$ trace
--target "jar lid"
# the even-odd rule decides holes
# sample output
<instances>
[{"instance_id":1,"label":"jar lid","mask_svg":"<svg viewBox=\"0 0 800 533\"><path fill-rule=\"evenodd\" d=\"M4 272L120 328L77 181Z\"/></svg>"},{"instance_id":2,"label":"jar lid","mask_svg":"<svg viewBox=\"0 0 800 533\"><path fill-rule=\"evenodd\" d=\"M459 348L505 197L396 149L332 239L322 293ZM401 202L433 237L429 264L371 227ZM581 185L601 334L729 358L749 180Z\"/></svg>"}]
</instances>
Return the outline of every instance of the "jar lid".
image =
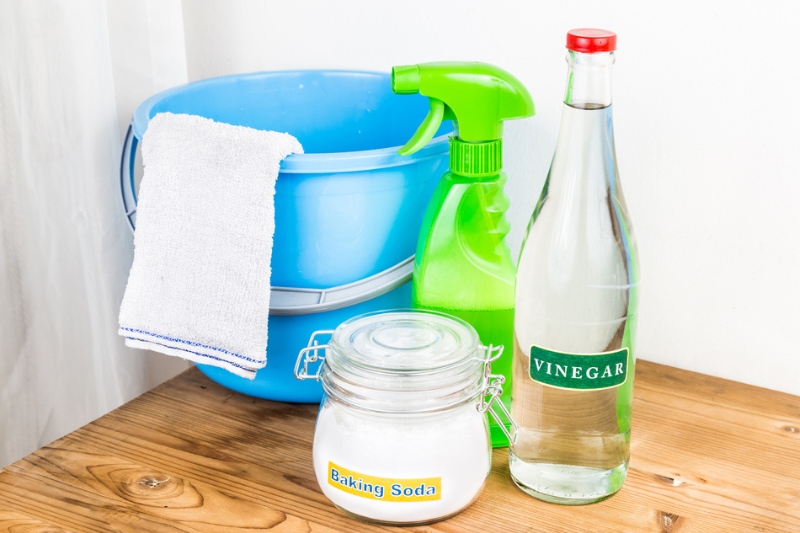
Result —
<instances>
[{"instance_id":1,"label":"jar lid","mask_svg":"<svg viewBox=\"0 0 800 533\"><path fill-rule=\"evenodd\" d=\"M617 37L615 33L607 30L589 28L571 29L567 34L567 48L572 51L584 53L611 52L616 51L616 43Z\"/></svg>"},{"instance_id":2,"label":"jar lid","mask_svg":"<svg viewBox=\"0 0 800 533\"><path fill-rule=\"evenodd\" d=\"M474 356L479 344L477 332L466 322L455 317L437 313L408 310L372 313L353 318L340 325L334 332L331 343L344 358L365 367L392 372L408 372L433 370L459 363L466 357Z\"/></svg>"},{"instance_id":3,"label":"jar lid","mask_svg":"<svg viewBox=\"0 0 800 533\"><path fill-rule=\"evenodd\" d=\"M355 317L341 324L334 332L326 352L322 380L326 393L352 404L372 410L410 412L439 409L460 401L473 398L482 387L483 368L485 359L477 332L465 321L442 313L414 310L399 310L371 313Z\"/></svg>"}]
</instances>

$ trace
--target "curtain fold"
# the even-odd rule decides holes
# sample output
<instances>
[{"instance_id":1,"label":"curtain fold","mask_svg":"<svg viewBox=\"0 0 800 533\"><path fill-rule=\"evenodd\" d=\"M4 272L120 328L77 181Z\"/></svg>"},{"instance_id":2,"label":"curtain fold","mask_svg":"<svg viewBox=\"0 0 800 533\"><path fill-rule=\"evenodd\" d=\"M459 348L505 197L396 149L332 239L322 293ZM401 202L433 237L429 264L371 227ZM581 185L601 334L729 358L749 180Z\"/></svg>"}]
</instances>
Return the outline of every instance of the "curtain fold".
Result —
<instances>
[{"instance_id":1,"label":"curtain fold","mask_svg":"<svg viewBox=\"0 0 800 533\"><path fill-rule=\"evenodd\" d=\"M184 367L126 348L117 333L117 315L132 256L132 239L122 214L118 186L121 131L138 103L155 92L187 80L180 1L35 0L31 1L0 0L0 466L6 465L138 395Z\"/></svg>"}]
</instances>

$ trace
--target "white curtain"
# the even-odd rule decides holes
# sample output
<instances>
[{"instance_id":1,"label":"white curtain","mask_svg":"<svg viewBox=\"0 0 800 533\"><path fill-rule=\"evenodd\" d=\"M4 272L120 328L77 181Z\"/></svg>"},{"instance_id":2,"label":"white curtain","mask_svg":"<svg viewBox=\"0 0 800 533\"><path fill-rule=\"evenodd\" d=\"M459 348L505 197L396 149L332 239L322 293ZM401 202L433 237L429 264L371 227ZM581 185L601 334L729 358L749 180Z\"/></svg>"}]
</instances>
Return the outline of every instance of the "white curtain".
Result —
<instances>
[{"instance_id":1,"label":"white curtain","mask_svg":"<svg viewBox=\"0 0 800 533\"><path fill-rule=\"evenodd\" d=\"M132 256L132 238L123 217L118 188L121 135L137 104L155 92L187 81L181 5L179 0L0 0L0 468L96 418L187 366L182 361L129 350L117 335L117 315Z\"/></svg>"}]
</instances>

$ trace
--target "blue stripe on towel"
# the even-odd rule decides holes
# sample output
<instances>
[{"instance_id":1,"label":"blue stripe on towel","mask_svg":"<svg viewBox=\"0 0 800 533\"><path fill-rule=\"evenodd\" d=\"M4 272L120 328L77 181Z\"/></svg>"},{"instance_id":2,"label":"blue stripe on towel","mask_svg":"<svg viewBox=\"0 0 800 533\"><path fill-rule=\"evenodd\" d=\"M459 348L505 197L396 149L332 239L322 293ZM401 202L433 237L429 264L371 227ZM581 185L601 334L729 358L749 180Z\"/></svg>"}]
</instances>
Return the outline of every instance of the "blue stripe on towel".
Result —
<instances>
[{"instance_id":1,"label":"blue stripe on towel","mask_svg":"<svg viewBox=\"0 0 800 533\"><path fill-rule=\"evenodd\" d=\"M134 338L130 338L134 340L141 342L163 346L167 348L188 352L204 358L212 359L223 362L227 364L241 369L247 372L251 373L255 373L256 371L252 369L229 361L215 356L210 355L183 349L152 341Z\"/></svg>"},{"instance_id":2,"label":"blue stripe on towel","mask_svg":"<svg viewBox=\"0 0 800 533\"><path fill-rule=\"evenodd\" d=\"M228 351L224 349L195 342L188 341L181 339L165 336L142 330L120 326L120 330L146 335L150 337L183 344L190 346L200 347L230 355L253 363L260 364L264 362L263 360L259 361L237 353ZM215 359L224 361L226 360L205 354L196 354ZM163 346L170 347L169 345L160 344Z\"/></svg>"}]
</instances>

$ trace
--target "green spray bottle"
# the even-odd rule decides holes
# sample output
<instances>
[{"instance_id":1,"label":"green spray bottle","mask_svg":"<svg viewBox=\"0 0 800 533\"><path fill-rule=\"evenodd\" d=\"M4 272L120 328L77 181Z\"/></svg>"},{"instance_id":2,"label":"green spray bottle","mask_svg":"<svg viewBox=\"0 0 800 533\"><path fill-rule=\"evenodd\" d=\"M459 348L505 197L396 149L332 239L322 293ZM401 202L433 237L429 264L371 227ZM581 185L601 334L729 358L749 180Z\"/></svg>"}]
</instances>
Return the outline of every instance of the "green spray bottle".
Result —
<instances>
[{"instance_id":1,"label":"green spray bottle","mask_svg":"<svg viewBox=\"0 0 800 533\"><path fill-rule=\"evenodd\" d=\"M430 111L413 137L398 151L402 155L412 154L429 142L444 120L454 120L455 134L450 140L450 171L443 176L426 210L417 247L412 284L412 307L441 311L462 318L476 329L484 345L504 346L504 352L492 365L492 373L505 375L506 380L501 401L510 409L513 344L515 281L516 269L505 239L510 227L504 215L510 203L502 189L508 178L502 171L502 143L503 121L532 116L535 112L532 98L521 82L505 71L492 65L470 62L442 62L393 67L392 72L392 90L398 94L422 94L430 99ZM490 417L492 445L496 447L508 446L508 441L501 427Z\"/></svg>"}]
</instances>

